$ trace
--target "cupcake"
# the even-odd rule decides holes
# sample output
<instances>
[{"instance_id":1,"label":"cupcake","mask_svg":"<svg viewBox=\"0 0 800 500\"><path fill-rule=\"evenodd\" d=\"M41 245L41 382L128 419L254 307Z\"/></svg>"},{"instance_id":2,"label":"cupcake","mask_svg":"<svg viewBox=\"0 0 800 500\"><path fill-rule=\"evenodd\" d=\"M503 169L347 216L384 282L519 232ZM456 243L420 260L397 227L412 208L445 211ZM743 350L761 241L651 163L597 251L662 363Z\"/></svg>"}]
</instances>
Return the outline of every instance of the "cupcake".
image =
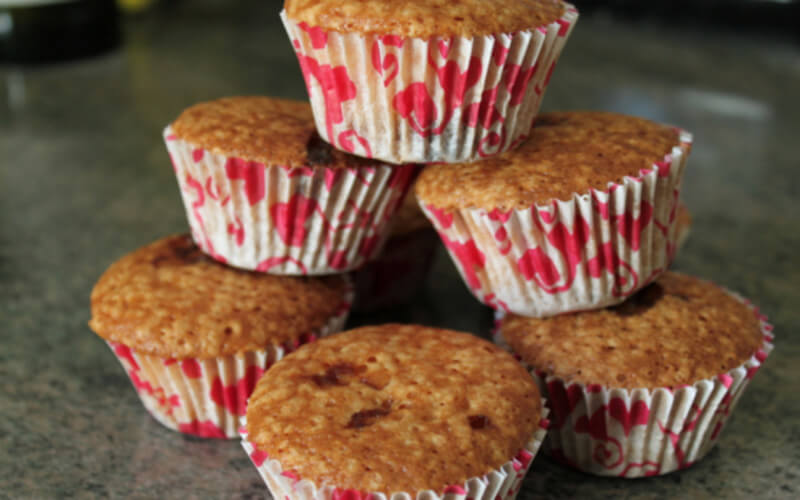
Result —
<instances>
[{"instance_id":1,"label":"cupcake","mask_svg":"<svg viewBox=\"0 0 800 500\"><path fill-rule=\"evenodd\" d=\"M685 246L691 231L692 218L688 207L683 203L679 201L675 220L676 228L676 247L678 251Z\"/></svg>"},{"instance_id":2,"label":"cupcake","mask_svg":"<svg viewBox=\"0 0 800 500\"><path fill-rule=\"evenodd\" d=\"M431 219L469 288L478 299L492 307L532 317L542 317L572 311L597 308L618 303L659 276L671 262L676 250L675 208L692 137L686 132L638 118L599 112L545 113L538 118L532 136L517 149L477 163L427 165L419 177L414 190L427 216Z\"/></svg>"},{"instance_id":3,"label":"cupcake","mask_svg":"<svg viewBox=\"0 0 800 500\"><path fill-rule=\"evenodd\" d=\"M123 366L146 409L161 423L171 429L204 437L234 438L245 413L246 401L260 375L274 363L299 346L321 336L340 330L344 325L352 298L351 288L345 276L317 278L274 276L237 270L222 265L206 257L187 235L164 238L127 255L115 263L102 275L91 294L92 318L88 325L106 341Z\"/></svg>"},{"instance_id":4,"label":"cupcake","mask_svg":"<svg viewBox=\"0 0 800 500\"><path fill-rule=\"evenodd\" d=\"M439 240L429 221L422 212L414 195L409 193L393 220L390 235L380 254L366 265L354 273L356 297L353 307L353 312L366 312L406 304L416 297L426 280Z\"/></svg>"},{"instance_id":5,"label":"cupcake","mask_svg":"<svg viewBox=\"0 0 800 500\"><path fill-rule=\"evenodd\" d=\"M619 306L544 319L507 315L500 323L500 336L532 371L546 397L551 411L550 450L555 459L578 469L598 475L633 477L658 475L685 468L699 460L716 444L723 426L749 382L772 349L772 327L747 301L710 283L685 275L669 272Z\"/></svg>"},{"instance_id":6,"label":"cupcake","mask_svg":"<svg viewBox=\"0 0 800 500\"><path fill-rule=\"evenodd\" d=\"M310 108L307 103L263 97L233 97L195 105L183 112L163 133L176 174L194 239L203 251L218 261L240 268L279 274L327 274L352 270L378 252L387 234L391 217L405 195L416 169L412 165L395 166L352 156L333 149L316 134Z\"/></svg>"},{"instance_id":7,"label":"cupcake","mask_svg":"<svg viewBox=\"0 0 800 500\"><path fill-rule=\"evenodd\" d=\"M573 6L558 0L462 0L458 2L421 0L398 1L390 0L286 0L281 16L300 62L320 135L336 147L349 152L394 163L419 162L464 162L490 156L514 147L527 136L559 56L579 15Z\"/></svg>"},{"instance_id":8,"label":"cupcake","mask_svg":"<svg viewBox=\"0 0 800 500\"><path fill-rule=\"evenodd\" d=\"M545 413L538 389L523 367L502 349L469 334L412 325L389 324L349 330L302 347L276 365L259 382L249 402L246 425L242 430L245 448L275 498L291 500L329 500L345 498L410 498L429 499L465 497L477 500L513 499L546 431Z\"/></svg>"}]
</instances>

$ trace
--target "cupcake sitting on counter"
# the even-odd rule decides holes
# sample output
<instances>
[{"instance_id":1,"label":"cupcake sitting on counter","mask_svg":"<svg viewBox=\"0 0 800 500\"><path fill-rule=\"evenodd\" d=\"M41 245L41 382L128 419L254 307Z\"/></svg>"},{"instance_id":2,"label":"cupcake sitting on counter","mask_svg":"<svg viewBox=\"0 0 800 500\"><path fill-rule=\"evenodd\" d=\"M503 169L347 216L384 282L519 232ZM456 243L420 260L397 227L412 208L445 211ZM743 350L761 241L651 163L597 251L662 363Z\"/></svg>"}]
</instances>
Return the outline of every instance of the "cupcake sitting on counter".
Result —
<instances>
[{"instance_id":1,"label":"cupcake sitting on counter","mask_svg":"<svg viewBox=\"0 0 800 500\"><path fill-rule=\"evenodd\" d=\"M188 235L165 237L121 258L104 273L92 291L90 327L106 341L123 366L146 409L161 423L171 429L203 437L234 438L245 412L247 399L261 374L274 363L302 344L340 330L344 325L352 299L352 286L344 275L319 278L278 276L242 271L219 264L202 253Z\"/></svg>"},{"instance_id":2,"label":"cupcake sitting on counter","mask_svg":"<svg viewBox=\"0 0 800 500\"><path fill-rule=\"evenodd\" d=\"M218 261L240 268L278 274L331 274L355 269L377 253L387 235L391 218L403 199L417 168L411 165L391 165L346 154L331 147L316 134L310 106L303 102L263 97L232 97L198 104L186 109L163 133L174 167L193 237L203 251Z\"/></svg>"},{"instance_id":3,"label":"cupcake sitting on counter","mask_svg":"<svg viewBox=\"0 0 800 500\"><path fill-rule=\"evenodd\" d=\"M499 322L496 342L507 344L536 377L552 411L549 444L552 455L563 463L593 474L626 477L656 476L688 467L702 458L716 443L722 429L746 387L773 348L772 327L745 300L715 285L690 276L669 272L618 306L540 319L509 314Z\"/></svg>"},{"instance_id":4,"label":"cupcake sitting on counter","mask_svg":"<svg viewBox=\"0 0 800 500\"><path fill-rule=\"evenodd\" d=\"M692 140L688 132L635 117L603 112L559 112L540 115L531 137L514 150L480 162L427 165L415 184L415 193L473 294L481 301L497 309L537 317L606 306L618 303L662 274L675 256L678 235L675 220L681 183Z\"/></svg>"},{"instance_id":5,"label":"cupcake sitting on counter","mask_svg":"<svg viewBox=\"0 0 800 500\"><path fill-rule=\"evenodd\" d=\"M511 355L487 341L465 333L413 325L390 324L358 328L305 345L276 365L259 382L249 402L243 444L275 499L307 500L415 498L432 500L470 497L475 500L514 499L545 434L546 421L539 390L529 374Z\"/></svg>"},{"instance_id":6,"label":"cupcake sitting on counter","mask_svg":"<svg viewBox=\"0 0 800 500\"><path fill-rule=\"evenodd\" d=\"M300 62L320 135L338 149L394 163L470 161L500 153L517 145L529 132L558 59L579 15L573 6L559 0L404 0L286 0L281 16Z\"/></svg>"}]
</instances>

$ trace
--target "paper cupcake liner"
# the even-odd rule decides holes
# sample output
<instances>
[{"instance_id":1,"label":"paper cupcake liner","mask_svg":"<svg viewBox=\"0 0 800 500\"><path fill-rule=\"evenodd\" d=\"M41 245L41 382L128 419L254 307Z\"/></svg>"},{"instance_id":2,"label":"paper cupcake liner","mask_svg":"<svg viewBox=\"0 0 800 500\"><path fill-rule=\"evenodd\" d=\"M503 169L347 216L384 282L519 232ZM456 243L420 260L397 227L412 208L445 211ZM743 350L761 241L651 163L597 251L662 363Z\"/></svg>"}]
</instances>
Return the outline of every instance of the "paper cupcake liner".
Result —
<instances>
[{"instance_id":1,"label":"paper cupcake liner","mask_svg":"<svg viewBox=\"0 0 800 500\"><path fill-rule=\"evenodd\" d=\"M684 386L649 389L639 388L629 389L611 388L595 384L587 385L571 382L528 367L546 398L552 413L548 444L549 453L557 460L582 471L598 475L634 478L659 475L686 468L703 458L715 444L729 416L750 381L773 349L772 325L755 309L760 320L763 337L762 346L743 364L725 373ZM497 331L494 336L498 344L508 346L502 339L502 331Z\"/></svg>"},{"instance_id":2,"label":"paper cupcake liner","mask_svg":"<svg viewBox=\"0 0 800 500\"><path fill-rule=\"evenodd\" d=\"M342 330L348 316L352 295L351 290L339 313L317 331L301 335L297 339L278 345L271 345L259 350L205 359L188 358L179 360L144 354L117 342L107 341L109 346L124 368L146 409L159 422L172 430L207 438L235 438L246 414L246 403L258 380L268 368L301 345Z\"/></svg>"},{"instance_id":3,"label":"paper cupcake liner","mask_svg":"<svg viewBox=\"0 0 800 500\"><path fill-rule=\"evenodd\" d=\"M692 139L689 133L680 130L680 145L649 169L644 169L635 177L625 177L621 183L610 182L606 189L574 194L568 201L554 200L546 205L535 205L528 209L512 209L507 212L470 208L447 212L421 199L420 205L438 232L466 284L478 300L494 308L532 317L543 317L573 311L599 308L616 304L654 280L665 271L675 255L677 235L675 217L680 187Z\"/></svg>"},{"instance_id":4,"label":"paper cupcake liner","mask_svg":"<svg viewBox=\"0 0 800 500\"><path fill-rule=\"evenodd\" d=\"M281 17L295 49L305 80L319 134L336 148L355 154L394 163L464 162L494 155L513 147L529 133L557 60L578 17L578 11L568 3L563 16L548 25L512 33L472 37L437 37L428 39L329 32L290 20L283 10Z\"/></svg>"},{"instance_id":5,"label":"paper cupcake liner","mask_svg":"<svg viewBox=\"0 0 800 500\"><path fill-rule=\"evenodd\" d=\"M309 275L340 273L357 268L379 251L388 234L390 219L402 201L417 170L417 166L407 165L398 166L380 165L356 168L292 167L259 163L214 153L197 147L179 138L167 126L164 137L175 171L194 240L203 251L217 260L239 268L276 274Z\"/></svg>"},{"instance_id":6,"label":"paper cupcake liner","mask_svg":"<svg viewBox=\"0 0 800 500\"><path fill-rule=\"evenodd\" d=\"M549 422L546 418L549 412L543 400L542 414L538 428L527 444L510 460L498 468L482 476L470 478L463 483L446 486L440 491L426 490L415 493L395 492L388 494L381 492L368 492L340 488L335 485L315 485L311 480L301 478L294 470L285 470L278 460L269 458L268 453L257 449L253 443L248 441L246 426L241 426L242 445L268 487L273 498L288 500L394 500L480 500L515 499L525 476L546 435Z\"/></svg>"},{"instance_id":7,"label":"paper cupcake liner","mask_svg":"<svg viewBox=\"0 0 800 500\"><path fill-rule=\"evenodd\" d=\"M356 297L353 307L353 312L365 312L409 303L418 293L426 280L439 240L434 230L428 227L389 238L381 253L377 257L355 272L353 277L356 289Z\"/></svg>"}]
</instances>

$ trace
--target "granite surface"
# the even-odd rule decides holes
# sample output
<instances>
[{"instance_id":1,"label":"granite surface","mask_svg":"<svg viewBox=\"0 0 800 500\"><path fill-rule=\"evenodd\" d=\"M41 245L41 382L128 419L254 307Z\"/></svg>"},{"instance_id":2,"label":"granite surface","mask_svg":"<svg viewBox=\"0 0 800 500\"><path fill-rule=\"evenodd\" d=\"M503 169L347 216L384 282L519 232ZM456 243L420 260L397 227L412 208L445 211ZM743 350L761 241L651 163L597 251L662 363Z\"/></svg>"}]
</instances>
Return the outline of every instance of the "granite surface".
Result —
<instances>
[{"instance_id":1,"label":"granite surface","mask_svg":"<svg viewBox=\"0 0 800 500\"><path fill-rule=\"evenodd\" d=\"M171 10L126 22L126 43L119 51L94 59L31 69L0 67L0 392L0 498L261 498L268 493L237 442L206 441L182 436L159 425L143 410L122 369L104 344L87 328L89 291L100 273L118 256L163 235L187 229L175 181L161 138L161 129L185 107L197 101L233 94L267 94L304 98L302 77L277 16L279 2L259 2L230 9L225 2L185 2ZM800 129L800 50L778 42L645 26L626 26L607 19L586 17L578 23L549 88L544 109L606 109L636 114L683 126L696 134L683 194L695 217L692 236L674 266L719 282L755 300L776 326L777 348L753 382L716 447L704 461L681 473L643 480L600 479L571 471L538 456L520 498L795 498L800 495L800 399L797 394L800 371L800 259L800 225L797 134ZM442 251L417 301L410 307L352 319L351 324L393 320L441 325L486 334L490 316L466 291Z\"/></svg>"}]
</instances>

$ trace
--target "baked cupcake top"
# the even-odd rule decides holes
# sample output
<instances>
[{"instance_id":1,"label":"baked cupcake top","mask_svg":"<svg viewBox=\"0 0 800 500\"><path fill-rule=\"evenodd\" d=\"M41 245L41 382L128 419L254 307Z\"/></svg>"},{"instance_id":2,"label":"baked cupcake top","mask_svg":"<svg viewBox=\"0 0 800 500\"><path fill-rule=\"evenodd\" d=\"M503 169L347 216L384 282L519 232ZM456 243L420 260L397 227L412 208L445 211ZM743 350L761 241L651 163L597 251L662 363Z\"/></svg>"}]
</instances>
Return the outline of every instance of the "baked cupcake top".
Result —
<instances>
[{"instance_id":1,"label":"baked cupcake top","mask_svg":"<svg viewBox=\"0 0 800 500\"><path fill-rule=\"evenodd\" d=\"M353 156L334 148L318 136L310 105L306 102L257 96L230 97L197 104L186 109L172 124L173 133L179 138L213 153L236 157L271 165L278 165L294 167L309 166L320 166L334 168L368 166L374 166L382 162Z\"/></svg>"},{"instance_id":2,"label":"baked cupcake top","mask_svg":"<svg viewBox=\"0 0 800 500\"><path fill-rule=\"evenodd\" d=\"M751 309L716 285L679 273L667 272L654 283L640 291L619 306L540 319L509 315L503 321L501 329L503 337L524 362L549 375L584 384L597 384L617 388L654 388L687 385L724 373L746 362L762 346L763 336L758 319Z\"/></svg>"},{"instance_id":3,"label":"baked cupcake top","mask_svg":"<svg viewBox=\"0 0 800 500\"><path fill-rule=\"evenodd\" d=\"M493 470L512 459L529 441L538 427L541 413L540 393L528 373L512 356L488 342L468 334L413 325L388 324L364 327L337 334L304 346L271 368L268 377L261 378L248 404L247 419L248 439L284 467L319 486L324 483L343 488L390 494L402 491L412 493L429 489L437 491Z\"/></svg>"},{"instance_id":4,"label":"baked cupcake top","mask_svg":"<svg viewBox=\"0 0 800 500\"><path fill-rule=\"evenodd\" d=\"M475 208L508 210L513 208L526 209L534 205L544 205L553 199L568 200L575 194L588 194L591 189L606 189L609 182L621 182L625 176L638 176L642 169L649 169L680 143L678 130L640 118L605 112L555 112L539 115L529 138L517 148L478 162L459 164L438 164L427 166L419 176L415 188L417 196L426 203L445 210Z\"/></svg>"},{"instance_id":5,"label":"baked cupcake top","mask_svg":"<svg viewBox=\"0 0 800 500\"><path fill-rule=\"evenodd\" d=\"M110 266L95 286L91 295L92 318L88 324L101 337L127 346L141 352L168 358L207 358L260 349L266 346L294 340L327 324L342 308L349 285L341 276L318 278L280 276L243 271L222 265L205 256L196 246L188 235L177 235L162 239L128 254Z\"/></svg>"},{"instance_id":6,"label":"baked cupcake top","mask_svg":"<svg viewBox=\"0 0 800 500\"><path fill-rule=\"evenodd\" d=\"M562 16L565 10L565 4L559 0L409 0L369 0L285 0L284 7L290 19L329 31L384 35L388 34L422 38L460 36L468 37L515 32L549 24Z\"/></svg>"}]
</instances>

